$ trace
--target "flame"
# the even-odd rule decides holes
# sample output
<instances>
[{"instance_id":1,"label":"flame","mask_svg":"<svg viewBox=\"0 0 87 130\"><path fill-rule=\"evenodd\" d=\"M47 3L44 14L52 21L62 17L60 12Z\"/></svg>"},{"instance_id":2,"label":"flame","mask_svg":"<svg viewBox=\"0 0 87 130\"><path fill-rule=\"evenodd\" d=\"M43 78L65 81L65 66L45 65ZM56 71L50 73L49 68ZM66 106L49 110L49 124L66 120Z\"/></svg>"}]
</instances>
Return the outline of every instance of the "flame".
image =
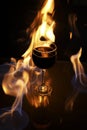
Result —
<instances>
[{"instance_id":1,"label":"flame","mask_svg":"<svg viewBox=\"0 0 87 130\"><path fill-rule=\"evenodd\" d=\"M31 25L31 29L32 31L30 37L32 37L31 44L27 51L21 56L25 57L29 56L31 51L33 47L44 46L48 46L52 43L55 42L55 36L53 30L54 32L55 22L53 19L54 13L54 0L46 0L43 5L42 9L39 11L38 12L36 17ZM41 39L44 38L45 40L45 41ZM29 31L29 27L27 30Z\"/></svg>"},{"instance_id":2,"label":"flame","mask_svg":"<svg viewBox=\"0 0 87 130\"><path fill-rule=\"evenodd\" d=\"M87 75L86 75L82 64L81 63L80 58L82 54L82 49L81 47L77 54L71 56L70 59L73 66L73 69L75 73L74 80L72 80L74 87L73 91L70 96L69 96L65 102L65 109L68 110L72 111L73 109L74 103L77 97L80 92L87 92L86 87L87 89Z\"/></svg>"},{"instance_id":3,"label":"flame","mask_svg":"<svg viewBox=\"0 0 87 130\"><path fill-rule=\"evenodd\" d=\"M20 113L21 115L22 99L25 94L28 100L33 106L38 107L42 105L46 106L49 102L48 97L46 96L41 96L34 93L34 90L38 88L36 87L41 84L41 70L35 66L32 60L32 50L34 47L41 46L48 46L53 42L55 42L55 36L53 32L54 30L55 25L55 21L53 20L54 10L54 0L45 0L41 10L38 12L36 17L31 25L31 27L26 30L28 34L28 32L32 29L30 37L31 38L31 42L29 47L26 51L22 56L22 59L18 60L18 62L15 58L11 58L11 66L8 73L5 74L2 84L3 89L5 93L5 94L13 96L17 97L16 98L12 106L11 113L16 110L18 110ZM46 40L41 40L44 38Z\"/></svg>"},{"instance_id":4,"label":"flame","mask_svg":"<svg viewBox=\"0 0 87 130\"><path fill-rule=\"evenodd\" d=\"M76 55L72 55L70 58L71 61L73 65L74 73L75 71L75 77L77 81L78 79L78 83L79 81L81 85L85 87L87 87L87 77L84 70L83 66L80 61L80 58L82 53L82 49L81 47L79 51Z\"/></svg>"}]
</instances>

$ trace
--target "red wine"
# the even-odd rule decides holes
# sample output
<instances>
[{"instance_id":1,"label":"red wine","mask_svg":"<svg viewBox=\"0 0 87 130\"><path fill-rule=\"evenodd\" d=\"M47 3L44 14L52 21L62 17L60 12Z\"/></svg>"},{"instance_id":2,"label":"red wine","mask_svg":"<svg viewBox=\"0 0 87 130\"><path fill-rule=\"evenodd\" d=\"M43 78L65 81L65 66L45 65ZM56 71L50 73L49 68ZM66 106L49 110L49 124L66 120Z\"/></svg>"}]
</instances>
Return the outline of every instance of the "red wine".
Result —
<instances>
[{"instance_id":1,"label":"red wine","mask_svg":"<svg viewBox=\"0 0 87 130\"><path fill-rule=\"evenodd\" d=\"M33 49L32 56L34 63L37 67L44 69L51 68L49 67L53 66L54 62L55 64L57 54L56 47L54 44L52 44L48 47L44 46L35 48Z\"/></svg>"}]
</instances>

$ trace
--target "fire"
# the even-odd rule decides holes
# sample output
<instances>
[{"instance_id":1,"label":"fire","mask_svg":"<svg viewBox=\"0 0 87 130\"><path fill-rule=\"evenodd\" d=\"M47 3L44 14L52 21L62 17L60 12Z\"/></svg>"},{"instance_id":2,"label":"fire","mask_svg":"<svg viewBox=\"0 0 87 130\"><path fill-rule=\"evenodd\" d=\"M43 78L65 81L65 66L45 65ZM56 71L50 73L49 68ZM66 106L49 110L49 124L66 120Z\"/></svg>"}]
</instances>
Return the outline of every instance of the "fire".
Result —
<instances>
[{"instance_id":1,"label":"fire","mask_svg":"<svg viewBox=\"0 0 87 130\"><path fill-rule=\"evenodd\" d=\"M72 112L74 104L74 103L77 97L80 92L87 92L87 75L86 75L82 64L80 60L80 58L82 54L82 49L81 47L77 54L71 56L70 59L73 66L73 69L75 73L75 75L72 81L73 87L74 87L73 91L69 97L67 99L65 103L65 109L67 110L71 110Z\"/></svg>"},{"instance_id":2,"label":"fire","mask_svg":"<svg viewBox=\"0 0 87 130\"><path fill-rule=\"evenodd\" d=\"M80 61L80 58L82 53L82 49L81 47L79 51L76 55L72 55L70 59L73 65L74 73L75 71L75 77L77 81L78 79L78 83L79 81L81 85L85 87L87 87L87 75L85 73L83 66Z\"/></svg>"},{"instance_id":3,"label":"fire","mask_svg":"<svg viewBox=\"0 0 87 130\"><path fill-rule=\"evenodd\" d=\"M54 0L45 0L41 10L39 10L36 17L30 27L26 30L27 32L31 31L31 36L30 34L31 41L30 45L26 52L22 55L22 59L21 59L17 61L15 60L17 59L11 58L11 66L8 73L5 74L2 84L3 89L6 95L7 94L13 96L17 97L16 98L13 105L12 106L11 113L16 110L20 112L21 115L22 99L25 94L27 98L30 103L31 104L36 107L38 107L42 105L46 106L49 102L49 100L47 96L44 96L38 95L33 91L38 88L36 87L41 84L41 70L35 66L32 60L32 51L34 47L41 46L48 46L52 43L55 42L55 37L54 33L55 21L53 20L54 12Z\"/></svg>"},{"instance_id":4,"label":"fire","mask_svg":"<svg viewBox=\"0 0 87 130\"><path fill-rule=\"evenodd\" d=\"M80 92L87 92L87 75L85 73L84 68L80 60L82 53L82 49L81 47L77 54L71 56L70 59L71 62L73 66L73 71L74 69L75 74L72 80L72 84L74 88L72 93L71 94L67 99L65 102L65 109L67 110L71 110L72 112L74 104L74 103L77 97ZM80 38L80 35L76 25L77 19L77 15L75 13L71 13L68 18L69 24L71 29L69 33L70 39L71 41L73 37L73 33L77 38Z\"/></svg>"},{"instance_id":5,"label":"fire","mask_svg":"<svg viewBox=\"0 0 87 130\"><path fill-rule=\"evenodd\" d=\"M42 9L38 12L36 17L31 25L31 29L30 30L32 30L32 32L30 36L32 38L31 43L31 44L26 52L22 55L24 58L30 55L30 53L33 48L33 47L44 46L48 46L52 43L55 42L55 36L53 30L54 32L55 22L53 19L54 13L54 0L46 0L43 5ZM29 29L28 27L27 31L28 33Z\"/></svg>"}]
</instances>

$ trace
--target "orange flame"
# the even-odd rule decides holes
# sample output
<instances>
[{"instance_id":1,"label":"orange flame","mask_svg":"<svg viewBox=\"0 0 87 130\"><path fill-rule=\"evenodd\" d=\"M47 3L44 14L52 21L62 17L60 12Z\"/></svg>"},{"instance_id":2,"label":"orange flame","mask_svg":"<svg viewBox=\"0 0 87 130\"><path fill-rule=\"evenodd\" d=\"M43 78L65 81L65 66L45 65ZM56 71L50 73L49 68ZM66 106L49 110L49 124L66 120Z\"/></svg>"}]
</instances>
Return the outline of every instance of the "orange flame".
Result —
<instances>
[{"instance_id":1,"label":"orange flame","mask_svg":"<svg viewBox=\"0 0 87 130\"><path fill-rule=\"evenodd\" d=\"M82 52L82 48L80 48L79 52L76 54L71 56L70 59L73 66L73 67L75 74L75 79L74 77L75 81L72 82L77 83L73 85L75 85L75 88L71 94L67 99L65 102L65 109L67 110L71 110L72 112L75 100L80 92L86 91L86 89L85 89L87 86L87 75L86 75L82 64L81 63L80 59Z\"/></svg>"},{"instance_id":2,"label":"orange flame","mask_svg":"<svg viewBox=\"0 0 87 130\"><path fill-rule=\"evenodd\" d=\"M17 61L15 60L17 59L11 58L12 65L11 63L11 66L9 72L5 75L2 84L3 89L5 93L6 94L11 95L16 97L16 99L13 105L12 106L11 112L15 111L16 110L20 109L20 114L21 112L22 100L24 93L28 98L29 102L36 107L40 107L38 106L42 105L46 106L49 103L48 98L47 96L42 97L39 95L35 95L35 92L34 94L33 90L38 87L37 86L41 84L41 70L36 67L33 63L32 58L32 51L33 47L40 46L40 45L44 46L48 46L53 42L55 42L55 36L53 32L55 25L55 21L53 20L54 10L54 0L46 0L44 3L42 8L38 13L34 21L31 26L32 32L30 37L32 38L31 41L31 43L29 47L26 52L21 56L24 58ZM45 41L41 40L43 36L44 40L45 38ZM29 30L29 29L30 28L26 29Z\"/></svg>"},{"instance_id":3,"label":"orange flame","mask_svg":"<svg viewBox=\"0 0 87 130\"><path fill-rule=\"evenodd\" d=\"M87 87L87 77L84 70L83 66L80 61L80 58L82 53L82 49L81 47L79 51L76 55L72 55L70 58L71 61L73 65L73 67L75 74L76 80L80 80L79 81L83 86Z\"/></svg>"},{"instance_id":4,"label":"orange flame","mask_svg":"<svg viewBox=\"0 0 87 130\"><path fill-rule=\"evenodd\" d=\"M30 53L33 48L33 47L42 46L48 46L53 42L55 42L55 36L53 32L54 30L55 25L55 21L53 20L54 10L54 0L46 0L43 5L43 7L38 13L36 17L31 26L32 31L31 36L32 38L30 46L28 49L22 56L25 57L29 56ZM41 41L42 36L45 40L45 43L42 39ZM28 28L27 30L29 30Z\"/></svg>"}]
</instances>

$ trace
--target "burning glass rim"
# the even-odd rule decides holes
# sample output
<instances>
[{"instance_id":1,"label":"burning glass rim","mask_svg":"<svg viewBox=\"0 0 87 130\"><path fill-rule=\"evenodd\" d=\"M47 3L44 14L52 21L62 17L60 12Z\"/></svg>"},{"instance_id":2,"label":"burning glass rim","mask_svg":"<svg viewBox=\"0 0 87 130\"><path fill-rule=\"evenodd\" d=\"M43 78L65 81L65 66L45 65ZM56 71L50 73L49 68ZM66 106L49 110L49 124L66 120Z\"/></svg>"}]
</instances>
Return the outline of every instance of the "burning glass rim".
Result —
<instances>
[{"instance_id":1,"label":"burning glass rim","mask_svg":"<svg viewBox=\"0 0 87 130\"><path fill-rule=\"evenodd\" d=\"M44 53L42 54L46 53L44 54L48 53L52 53L56 51L57 49L57 48L56 44L53 43L49 45L51 46L49 47L54 46L53 50L42 52L44 51L40 51L36 49L37 47L33 49L32 53L34 54L34 51L40 53ZM37 46L40 47L42 46Z\"/></svg>"}]
</instances>

